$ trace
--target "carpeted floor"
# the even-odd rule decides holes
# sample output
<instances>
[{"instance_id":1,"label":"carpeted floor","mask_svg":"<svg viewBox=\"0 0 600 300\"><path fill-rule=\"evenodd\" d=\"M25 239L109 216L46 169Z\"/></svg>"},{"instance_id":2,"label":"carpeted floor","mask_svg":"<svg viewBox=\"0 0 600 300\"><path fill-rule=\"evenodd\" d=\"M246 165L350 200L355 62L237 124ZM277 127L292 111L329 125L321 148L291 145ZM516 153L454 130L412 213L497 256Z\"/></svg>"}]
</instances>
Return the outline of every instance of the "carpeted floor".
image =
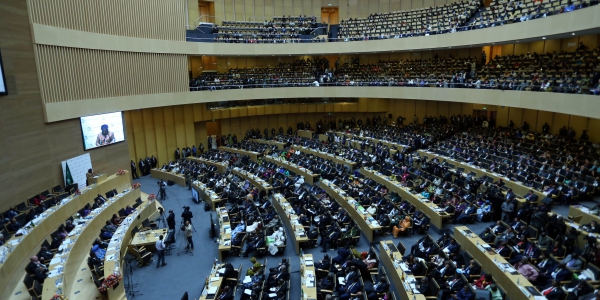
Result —
<instances>
[{"instance_id":1,"label":"carpeted floor","mask_svg":"<svg viewBox=\"0 0 600 300\"><path fill-rule=\"evenodd\" d=\"M214 259L218 257L217 244L209 235L210 221L211 216L216 219L215 212L204 212L204 206L195 204L191 198L191 192L186 188L175 185L167 188L168 199L162 202L167 213L170 208L175 212L177 224L181 222L180 216L183 211L183 206L190 206L194 217L192 221L196 231L193 237L195 248L194 256L187 254L176 255L185 247L185 242L181 244L183 234L180 230L176 234L176 246L166 258L167 266L158 268L153 264L148 267L133 267L132 278L136 292L134 298L131 293L127 295L127 299L180 299L185 292L189 293L189 299L197 299L201 292L204 282L212 267ZM299 277L299 260L292 245L288 244L283 255L273 257L269 255L267 267L274 267L280 262L282 257L290 257L291 269L291 278L290 299L300 299ZM158 193L157 180L148 176L134 181L142 184L141 188L144 193ZM249 258L235 257L224 257L224 262L229 262L236 268L243 263L243 275L251 264ZM412 246L422 235L417 235L399 238L396 242L400 240L408 247ZM478 233L491 223L476 223L467 226L473 231ZM370 246L364 235L357 246L358 251L368 251ZM311 253L317 259L321 259L323 255L320 248L304 249L304 253ZM559 206L552 210L566 216L568 212L568 206ZM374 244L383 239L391 239L391 236L384 237L375 236ZM455 225L447 225L442 229L453 231ZM430 230L430 234L435 238L440 237L435 231ZM239 288L235 299L239 299L242 292ZM167 227L166 224L159 223L159 227ZM329 250L330 255L335 253ZM263 257L258 261L264 261Z\"/></svg>"}]
</instances>

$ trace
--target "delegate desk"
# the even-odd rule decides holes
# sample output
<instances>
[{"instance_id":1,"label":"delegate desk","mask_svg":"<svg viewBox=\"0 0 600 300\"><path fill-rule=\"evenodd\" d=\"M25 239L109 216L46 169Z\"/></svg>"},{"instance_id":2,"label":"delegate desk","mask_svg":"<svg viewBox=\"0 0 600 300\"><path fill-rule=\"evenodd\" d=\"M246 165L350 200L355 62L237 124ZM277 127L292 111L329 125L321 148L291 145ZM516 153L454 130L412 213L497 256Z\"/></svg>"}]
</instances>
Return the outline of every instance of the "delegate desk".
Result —
<instances>
[{"instance_id":1,"label":"delegate desk","mask_svg":"<svg viewBox=\"0 0 600 300\"><path fill-rule=\"evenodd\" d=\"M327 160L331 160L336 163L339 164L343 165L348 166L353 170L356 164L355 162L346 159L335 155L320 151L309 148L302 146L296 146L293 148L299 149L304 152L309 153Z\"/></svg>"},{"instance_id":2,"label":"delegate desk","mask_svg":"<svg viewBox=\"0 0 600 300\"><path fill-rule=\"evenodd\" d=\"M177 184L184 187L186 186L185 176L182 174L178 174L173 172L163 171L160 169L156 168L151 170L151 177L154 178L161 179L167 181L172 181Z\"/></svg>"},{"instance_id":3,"label":"delegate desk","mask_svg":"<svg viewBox=\"0 0 600 300\"><path fill-rule=\"evenodd\" d=\"M569 208L568 216L574 218L579 224L584 225L590 224L592 221L596 221L598 225L599 223L600 225L600 217L591 213L589 209L585 207L576 205L570 205ZM579 220L576 219L579 218Z\"/></svg>"},{"instance_id":4,"label":"delegate desk","mask_svg":"<svg viewBox=\"0 0 600 300\"><path fill-rule=\"evenodd\" d=\"M251 160L255 162L257 162L259 156L263 155L262 154L258 152L244 150L242 149L231 148L231 147L220 146L219 148L218 146L218 150L234 153L240 154L242 155L246 155L250 156Z\"/></svg>"},{"instance_id":5,"label":"delegate desk","mask_svg":"<svg viewBox=\"0 0 600 300\"><path fill-rule=\"evenodd\" d=\"M251 184L259 189L259 191L263 191L263 190L268 193L269 191L273 189L273 188L270 184L254 174L236 167L235 167L233 171L233 173L245 179L250 181Z\"/></svg>"},{"instance_id":6,"label":"delegate desk","mask_svg":"<svg viewBox=\"0 0 600 300\"><path fill-rule=\"evenodd\" d=\"M370 178L379 183L386 186L389 191L393 191L399 194L403 199L408 201L430 218L430 223L439 229L442 229L443 219L451 216L446 213L436 204L435 204L428 200L421 200L420 195L411 193L409 188L403 186L397 181L392 181L388 179L388 177L378 172L361 168L360 172L365 176Z\"/></svg>"},{"instance_id":7,"label":"delegate desk","mask_svg":"<svg viewBox=\"0 0 600 300\"><path fill-rule=\"evenodd\" d=\"M285 160L282 160L278 157L269 156L265 156L266 161L274 163L287 169L298 175L300 175L304 177L306 183L314 184L315 180L319 175L313 173L309 170L303 167L300 167L293 163L291 163Z\"/></svg>"},{"instance_id":8,"label":"delegate desk","mask_svg":"<svg viewBox=\"0 0 600 300\"><path fill-rule=\"evenodd\" d=\"M131 241L128 245L129 252L132 254L135 254L135 248L145 247L147 251L155 252L156 250L155 244L158 240L161 234L166 240L168 228L160 228L162 229L149 230L141 231L137 232Z\"/></svg>"},{"instance_id":9,"label":"delegate desk","mask_svg":"<svg viewBox=\"0 0 600 300\"><path fill-rule=\"evenodd\" d=\"M117 273L124 274L123 262L122 258L125 256L125 252L128 248L125 243L129 240L132 230L138 226L146 218L153 220L158 218L158 208L163 206L157 201L147 201L147 195L142 194L144 201L136 211L123 220L114 234L107 248L107 251L105 255L104 270L104 274L112 274ZM120 284L114 289L108 289L107 291L109 300L122 299L125 295L124 284Z\"/></svg>"},{"instance_id":10,"label":"delegate desk","mask_svg":"<svg viewBox=\"0 0 600 300\"><path fill-rule=\"evenodd\" d=\"M316 300L317 298L316 276L315 271L314 262L312 254L305 254L300 257L300 267L301 283L301 287L302 299L312 300Z\"/></svg>"},{"instance_id":11,"label":"delegate desk","mask_svg":"<svg viewBox=\"0 0 600 300\"><path fill-rule=\"evenodd\" d=\"M16 237L14 236L5 241L4 245L0 247L0 289L0 299L7 299L11 296L6 294L12 291L9 287L14 287L21 284L23 270L29 262L29 258L39 251L41 243L61 224L70 217L74 215L87 203L93 203L95 197L99 194L103 194L108 191L114 189L118 189L122 190L131 187L131 178L128 174L122 175L113 174L104 181L97 185L93 184L80 190L81 195L72 195L62 200L56 206L52 207L45 211L33 220L35 227L31 227L29 223L25 225L28 231L21 236Z\"/></svg>"},{"instance_id":12,"label":"delegate desk","mask_svg":"<svg viewBox=\"0 0 600 300\"><path fill-rule=\"evenodd\" d=\"M313 132L308 130L298 130L297 133L298 136L301 137L305 138L312 139L313 135Z\"/></svg>"},{"instance_id":13,"label":"delegate desk","mask_svg":"<svg viewBox=\"0 0 600 300\"><path fill-rule=\"evenodd\" d=\"M210 275L206 279L206 284L198 300L202 300L215 299L222 287L225 280L224 281L225 277L219 276L218 270L224 265L213 265ZM210 289L210 294L209 292Z\"/></svg>"},{"instance_id":14,"label":"delegate desk","mask_svg":"<svg viewBox=\"0 0 600 300\"><path fill-rule=\"evenodd\" d=\"M484 175L492 178L496 181L501 178L504 180L506 186L512 189L515 194L518 195L517 200L522 204L527 201L521 197L525 195L532 189L538 197L537 204L547 196L544 193L534 189L526 186L520 183L512 181L501 175L487 171L482 168L475 167L459 161L449 158L435 154L435 153L422 150L418 150L419 155L427 157L429 161L430 160L437 157L442 163L444 159L445 160L456 167L464 168L464 173L474 172L478 178Z\"/></svg>"},{"instance_id":15,"label":"delegate desk","mask_svg":"<svg viewBox=\"0 0 600 300\"><path fill-rule=\"evenodd\" d=\"M396 288L399 295L399 299L425 300L425 296L417 292L411 288L410 284L406 282L403 278L410 282L415 281L416 280L412 273L408 274L403 270L398 262L402 261L403 257L393 242L389 240L380 241L380 248L379 255L381 263L381 266L385 268L388 279Z\"/></svg>"},{"instance_id":16,"label":"delegate desk","mask_svg":"<svg viewBox=\"0 0 600 300\"><path fill-rule=\"evenodd\" d=\"M310 242L307 236L303 226L298 220L299 216L295 215L295 214L289 202L282 195L278 193L273 196L274 200L272 203L281 219L286 223L288 230L292 230L293 234L288 235L291 236L295 247L296 254L300 254L300 244L303 243Z\"/></svg>"},{"instance_id":17,"label":"delegate desk","mask_svg":"<svg viewBox=\"0 0 600 300\"><path fill-rule=\"evenodd\" d=\"M224 252L228 253L231 249L231 232L232 230L229 217L227 208L223 207L217 210L217 216L219 223L219 231L218 244L219 260L223 262L223 254Z\"/></svg>"},{"instance_id":18,"label":"delegate desk","mask_svg":"<svg viewBox=\"0 0 600 300\"><path fill-rule=\"evenodd\" d=\"M101 207L91 212L87 217L74 221L75 227L63 242L59 248L62 252L54 256L50 263L48 268L49 272L44 284L42 299L50 299L55 294L60 293L71 299L77 299L79 296L85 298L85 295L77 295L78 291L71 291L82 262L86 259L94 241L107 220L111 218L113 214L117 214L120 209L132 203L141 195L139 189L136 189L123 192L111 198Z\"/></svg>"},{"instance_id":19,"label":"delegate desk","mask_svg":"<svg viewBox=\"0 0 600 300\"><path fill-rule=\"evenodd\" d=\"M274 140L256 139L251 139L252 142L254 142L262 144L273 145L277 146L277 148L281 150L285 148L285 142L278 141Z\"/></svg>"},{"instance_id":20,"label":"delegate desk","mask_svg":"<svg viewBox=\"0 0 600 300\"><path fill-rule=\"evenodd\" d=\"M531 288L538 293L534 286L523 276L517 272L516 274L512 274L502 269L498 264L509 264L503 257L492 251L484 250L483 245L489 245L478 237L476 233L466 234L471 231L465 226L457 226L454 230L454 237L461 246L462 250L466 251L484 268L483 271L492 274L494 280L508 292L509 290L510 299L517 300L534 299L533 295L528 292L525 295L524 288Z\"/></svg>"},{"instance_id":21,"label":"delegate desk","mask_svg":"<svg viewBox=\"0 0 600 300\"><path fill-rule=\"evenodd\" d=\"M217 194L210 188L209 188L203 183L199 181L194 181L192 184L192 188L196 191L198 192L200 199L197 201L202 200L207 203L208 203L211 208L212 212L216 210L216 206L221 203L223 199L220 198L218 194Z\"/></svg>"},{"instance_id":22,"label":"delegate desk","mask_svg":"<svg viewBox=\"0 0 600 300\"><path fill-rule=\"evenodd\" d=\"M207 160L203 158L188 157L187 159L193 161L210 165L217 167L217 171L220 173L225 173L226 170L228 166L228 163L212 161L213 160Z\"/></svg>"},{"instance_id":23,"label":"delegate desk","mask_svg":"<svg viewBox=\"0 0 600 300\"><path fill-rule=\"evenodd\" d=\"M356 200L351 197L346 197L345 192L335 185L326 180L322 180L320 186L329 195L337 201L343 209L346 210L365 235L369 242L373 242L373 235L376 230L381 230L381 227L373 216L364 209Z\"/></svg>"}]
</instances>

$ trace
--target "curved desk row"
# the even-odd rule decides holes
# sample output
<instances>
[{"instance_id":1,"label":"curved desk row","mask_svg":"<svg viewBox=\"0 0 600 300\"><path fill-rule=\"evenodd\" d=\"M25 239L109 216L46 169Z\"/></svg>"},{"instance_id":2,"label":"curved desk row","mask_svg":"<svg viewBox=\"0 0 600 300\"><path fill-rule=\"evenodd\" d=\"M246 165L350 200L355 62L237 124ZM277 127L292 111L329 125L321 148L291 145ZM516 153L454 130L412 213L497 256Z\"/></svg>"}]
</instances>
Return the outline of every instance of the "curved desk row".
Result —
<instances>
[{"instance_id":1,"label":"curved desk row","mask_svg":"<svg viewBox=\"0 0 600 300\"><path fill-rule=\"evenodd\" d=\"M299 137L308 138L308 139L312 139L313 135L313 131L307 130L298 130L297 133Z\"/></svg>"},{"instance_id":2,"label":"curved desk row","mask_svg":"<svg viewBox=\"0 0 600 300\"><path fill-rule=\"evenodd\" d=\"M218 162L210 160L207 160L203 158L189 157L187 157L187 160L196 161L194 162L203 163L209 165L211 165L217 167L217 171L220 173L225 173L226 170L228 166L228 164L223 162Z\"/></svg>"},{"instance_id":3,"label":"curved desk row","mask_svg":"<svg viewBox=\"0 0 600 300\"><path fill-rule=\"evenodd\" d=\"M404 271L399 263L404 258L391 240L380 241L380 256L381 266L385 268L389 282L395 286L399 296L399 299L425 300L426 298L423 294L415 293L410 287L409 281L410 282L417 280L412 273L408 273Z\"/></svg>"},{"instance_id":4,"label":"curved desk row","mask_svg":"<svg viewBox=\"0 0 600 300\"><path fill-rule=\"evenodd\" d=\"M64 199L57 205L47 210L34 220L35 227L31 228L21 236L12 238L6 241L4 245L0 248L0 298L5 299L9 299L11 290L6 287L14 287L21 284L20 280L23 277L19 274L29 262L28 258L37 253L42 243L58 226L66 221L70 217L76 214L85 204L93 202L95 197L99 194L103 194L107 191L129 185L131 187L131 178L128 174L122 175L117 175L113 174L104 181L99 184L89 186L82 190L80 195L72 195Z\"/></svg>"},{"instance_id":5,"label":"curved desk row","mask_svg":"<svg viewBox=\"0 0 600 300\"><path fill-rule=\"evenodd\" d=\"M361 168L360 172L366 177L368 177L381 184L386 186L391 191L398 193L403 199L408 201L416 207L416 209L420 210L430 218L431 224L437 227L437 229L442 229L443 219L450 216L437 205L429 201L423 201L415 194L411 193L409 188L403 187L398 181L390 181L388 177L378 172Z\"/></svg>"},{"instance_id":6,"label":"curved desk row","mask_svg":"<svg viewBox=\"0 0 600 300\"><path fill-rule=\"evenodd\" d=\"M192 183L192 187L198 194L199 198L197 204L198 202L203 201L210 205L212 211L216 211L216 206L222 201L223 201L218 194L216 194L213 190L203 183L199 181L195 181Z\"/></svg>"},{"instance_id":7,"label":"curved desk row","mask_svg":"<svg viewBox=\"0 0 600 300\"><path fill-rule=\"evenodd\" d=\"M259 191L263 191L267 192L273 189L273 186L259 177L252 173L241 169L237 167L235 167L233 171L233 173L247 180L249 180L251 184L259 189Z\"/></svg>"},{"instance_id":8,"label":"curved desk row","mask_svg":"<svg viewBox=\"0 0 600 300\"><path fill-rule=\"evenodd\" d=\"M122 208L129 204L134 202L140 195L139 189L129 189L109 199L103 206L92 211L89 215L84 218L74 221L75 228L70 233L59 248L62 252L56 254L50 263L48 277L45 281L43 290L42 299L49 299L56 294L62 294L73 300L84 295L78 295L78 291L71 290L76 279L76 275L82 262L87 256L95 239L97 238L101 228L105 225L106 220L108 220Z\"/></svg>"},{"instance_id":9,"label":"curved desk row","mask_svg":"<svg viewBox=\"0 0 600 300\"><path fill-rule=\"evenodd\" d=\"M185 177L183 174L179 174L172 172L164 171L160 169L156 168L151 170L151 176L152 178L161 179L167 181L173 181L174 183L184 187L186 186L186 182Z\"/></svg>"},{"instance_id":10,"label":"curved desk row","mask_svg":"<svg viewBox=\"0 0 600 300\"><path fill-rule=\"evenodd\" d=\"M275 158L272 156L265 156L265 160L276 164L295 173L304 177L305 181L310 184L314 184L315 179L320 176L305 168L300 167L293 163L283 160L279 158Z\"/></svg>"},{"instance_id":11,"label":"curved desk row","mask_svg":"<svg viewBox=\"0 0 600 300\"><path fill-rule=\"evenodd\" d=\"M343 209L347 211L352 218L356 223L367 238L369 242L373 242L373 235L376 230L381 230L381 227L373 216L364 209L354 198L345 196L345 192L335 185L326 180L322 180L320 186L328 194L338 202Z\"/></svg>"},{"instance_id":12,"label":"curved desk row","mask_svg":"<svg viewBox=\"0 0 600 300\"><path fill-rule=\"evenodd\" d=\"M467 234L471 231L465 226L459 226L454 228L454 237L464 251L468 252L480 265L485 267L485 272L492 274L494 281L501 286L507 291L510 291L510 298L518 300L531 299L535 299L532 294L524 290L527 288L537 291L533 285L522 275L518 273L514 275L504 270L498 265L509 264L502 256L494 252L485 251L481 245L486 245L487 243L473 233Z\"/></svg>"},{"instance_id":13,"label":"curved desk row","mask_svg":"<svg viewBox=\"0 0 600 300\"><path fill-rule=\"evenodd\" d=\"M114 234L107 248L104 265L104 273L108 275L117 273L124 274L123 270L123 258L128 248L127 246L132 239L131 235L132 229L140 225L147 217L150 220L158 218L158 208L163 206L157 201L147 201L148 195L143 193L142 193L141 197L143 201L137 210L122 221L117 230ZM109 300L123 299L125 296L124 284L119 284L116 288L107 290Z\"/></svg>"},{"instance_id":14,"label":"curved desk row","mask_svg":"<svg viewBox=\"0 0 600 300\"><path fill-rule=\"evenodd\" d=\"M299 216L295 214L291 205L284 196L278 193L278 194L273 195L273 199L272 203L281 220L285 223L289 233L293 241L296 253L296 254L300 254L300 244L303 243L309 242L309 238L307 236L303 226L299 221Z\"/></svg>"},{"instance_id":15,"label":"curved desk row","mask_svg":"<svg viewBox=\"0 0 600 300\"><path fill-rule=\"evenodd\" d=\"M357 163L346 159L342 157L338 156L328 153L312 149L307 147L301 146L294 146L294 148L299 149L303 151L328 160L331 160L336 163L339 164L343 165L348 166L352 169L355 169L354 168Z\"/></svg>"},{"instance_id":16,"label":"curved desk row","mask_svg":"<svg viewBox=\"0 0 600 300\"><path fill-rule=\"evenodd\" d=\"M241 149L232 148L230 147L221 146L217 148L219 150L234 153L240 154L242 155L246 155L250 156L251 160L255 162L259 159L257 158L262 155L261 153L252 151L249 151Z\"/></svg>"},{"instance_id":17,"label":"curved desk row","mask_svg":"<svg viewBox=\"0 0 600 300\"><path fill-rule=\"evenodd\" d=\"M339 136L346 135L344 136L349 137L354 140L359 139L363 139L375 144L380 143L389 147L390 149L390 154L392 154L396 152L397 151L403 151L405 147L407 147L408 146L399 143L368 137L360 136L355 134L339 132L335 133ZM396 147L397 150L391 149L392 147Z\"/></svg>"},{"instance_id":18,"label":"curved desk row","mask_svg":"<svg viewBox=\"0 0 600 300\"><path fill-rule=\"evenodd\" d=\"M547 196L543 192L536 190L531 187L528 187L518 182L513 181L506 178L499 174L490 172L482 168L480 168L455 160L451 158L439 155L432 152L427 151L423 150L418 150L419 155L427 157L429 161L430 160L436 158L440 158L458 167L464 168L464 175L474 171L476 177L487 176L493 178L496 182L498 179L502 179L507 187L511 188L516 195L520 195L516 198L521 205L527 201L521 196L526 195L531 189L538 197L537 204Z\"/></svg>"},{"instance_id":19,"label":"curved desk row","mask_svg":"<svg viewBox=\"0 0 600 300\"><path fill-rule=\"evenodd\" d=\"M281 150L284 149L286 143L274 140L256 139L251 139L252 142L254 142L262 144L273 145L277 146L277 148Z\"/></svg>"}]
</instances>

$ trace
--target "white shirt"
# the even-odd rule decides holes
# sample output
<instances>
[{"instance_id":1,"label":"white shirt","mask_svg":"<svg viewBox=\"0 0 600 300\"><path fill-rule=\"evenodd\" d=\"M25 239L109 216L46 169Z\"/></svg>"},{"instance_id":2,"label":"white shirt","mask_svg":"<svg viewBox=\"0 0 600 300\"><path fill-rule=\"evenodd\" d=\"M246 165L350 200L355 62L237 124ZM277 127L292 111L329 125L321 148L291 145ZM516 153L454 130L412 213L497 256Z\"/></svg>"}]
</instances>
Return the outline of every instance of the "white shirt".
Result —
<instances>
[{"instance_id":1,"label":"white shirt","mask_svg":"<svg viewBox=\"0 0 600 300\"><path fill-rule=\"evenodd\" d=\"M162 240L158 240L157 242L156 240L155 246L157 250L165 250L166 247L163 241Z\"/></svg>"}]
</instances>

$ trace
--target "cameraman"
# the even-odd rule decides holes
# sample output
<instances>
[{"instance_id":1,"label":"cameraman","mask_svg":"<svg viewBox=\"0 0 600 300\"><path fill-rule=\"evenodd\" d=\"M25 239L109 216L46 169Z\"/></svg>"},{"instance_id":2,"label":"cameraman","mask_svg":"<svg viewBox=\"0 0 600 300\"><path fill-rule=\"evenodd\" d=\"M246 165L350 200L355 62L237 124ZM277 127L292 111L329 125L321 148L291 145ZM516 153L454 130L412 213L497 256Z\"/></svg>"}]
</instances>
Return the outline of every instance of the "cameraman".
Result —
<instances>
[{"instance_id":1,"label":"cameraman","mask_svg":"<svg viewBox=\"0 0 600 300\"><path fill-rule=\"evenodd\" d=\"M158 181L157 184L159 187L159 194L158 192L159 197L157 197L161 200L165 200L166 196L166 190L165 192L166 184L162 179Z\"/></svg>"},{"instance_id":2,"label":"cameraman","mask_svg":"<svg viewBox=\"0 0 600 300\"><path fill-rule=\"evenodd\" d=\"M173 210L169 210L169 216L167 218L167 223L169 230L174 230L176 225L175 216Z\"/></svg>"},{"instance_id":3,"label":"cameraman","mask_svg":"<svg viewBox=\"0 0 600 300\"><path fill-rule=\"evenodd\" d=\"M188 243L186 247L186 249L189 249L191 253L193 253L194 247L193 241L192 238L192 232L193 228L190 222L191 221L185 221L184 230L185 235Z\"/></svg>"},{"instance_id":4,"label":"cameraman","mask_svg":"<svg viewBox=\"0 0 600 300\"><path fill-rule=\"evenodd\" d=\"M191 220L193 217L193 215L191 211L189 206L184 206L184 211L181 216L183 220L184 224L186 222L190 222L191 224Z\"/></svg>"}]
</instances>

